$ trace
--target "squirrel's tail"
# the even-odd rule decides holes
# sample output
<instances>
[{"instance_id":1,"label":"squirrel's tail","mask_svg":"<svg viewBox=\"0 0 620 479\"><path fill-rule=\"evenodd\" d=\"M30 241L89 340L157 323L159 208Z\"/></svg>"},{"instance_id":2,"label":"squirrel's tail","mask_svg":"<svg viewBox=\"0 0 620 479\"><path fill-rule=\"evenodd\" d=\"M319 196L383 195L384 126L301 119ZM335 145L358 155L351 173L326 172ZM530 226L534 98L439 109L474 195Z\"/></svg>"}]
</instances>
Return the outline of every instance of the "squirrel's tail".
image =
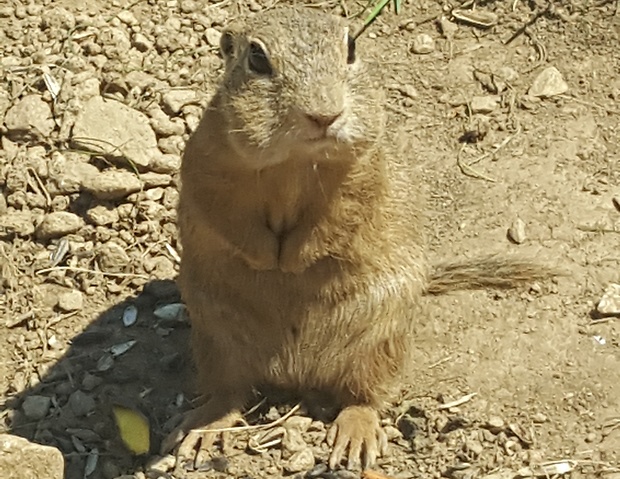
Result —
<instances>
[{"instance_id":1,"label":"squirrel's tail","mask_svg":"<svg viewBox=\"0 0 620 479\"><path fill-rule=\"evenodd\" d=\"M494 256L490 257L450 262L442 262L433 265L428 286L425 294L437 295L459 290L488 289L509 289L518 287L526 284L564 274L558 269L536 263L532 260L524 259L510 259Z\"/></svg>"}]
</instances>

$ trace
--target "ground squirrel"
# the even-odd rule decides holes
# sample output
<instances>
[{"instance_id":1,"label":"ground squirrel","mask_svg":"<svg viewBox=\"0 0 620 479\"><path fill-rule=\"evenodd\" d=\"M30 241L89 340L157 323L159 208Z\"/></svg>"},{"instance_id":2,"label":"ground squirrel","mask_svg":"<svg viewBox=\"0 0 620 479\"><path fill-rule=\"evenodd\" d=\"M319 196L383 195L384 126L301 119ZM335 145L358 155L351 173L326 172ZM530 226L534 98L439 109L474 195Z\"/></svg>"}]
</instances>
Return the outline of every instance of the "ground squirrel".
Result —
<instances>
[{"instance_id":1,"label":"ground squirrel","mask_svg":"<svg viewBox=\"0 0 620 479\"><path fill-rule=\"evenodd\" d=\"M223 31L220 48L226 64L224 76L198 127L188 143L182 162L179 213L180 238L183 250L179 284L191 318L193 352L206 402L191 414L163 448L167 448L194 427L228 427L256 385L269 384L305 393L325 392L342 408L327 437L333 448L328 462L333 469L346 459L348 467L371 464L386 448L386 438L380 426L378 411L389 394L410 350L421 294L462 286L512 285L511 280L489 278L488 266L477 264L460 276L463 265L429 273L426 260L421 196L416 189L415 160L399 152L395 140L384 135L385 119L382 91L356 52L356 44L343 18L299 7L281 7L255 15ZM186 456L196 446L205 451L214 441L213 433L193 432L185 437L177 453ZM528 280L537 273L525 271Z\"/></svg>"}]
</instances>

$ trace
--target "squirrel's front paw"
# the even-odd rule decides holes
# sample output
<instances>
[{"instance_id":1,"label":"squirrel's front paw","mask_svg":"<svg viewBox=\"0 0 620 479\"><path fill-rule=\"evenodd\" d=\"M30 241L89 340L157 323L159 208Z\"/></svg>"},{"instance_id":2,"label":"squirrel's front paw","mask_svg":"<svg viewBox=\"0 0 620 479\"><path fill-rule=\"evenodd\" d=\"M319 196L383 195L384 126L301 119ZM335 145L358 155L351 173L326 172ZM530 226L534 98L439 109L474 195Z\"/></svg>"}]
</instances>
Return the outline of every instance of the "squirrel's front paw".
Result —
<instances>
[{"instance_id":1,"label":"squirrel's front paw","mask_svg":"<svg viewBox=\"0 0 620 479\"><path fill-rule=\"evenodd\" d=\"M302 229L296 229L283 240L280 248L278 265L280 270L286 273L300 274L315 263L317 259L317 250L315 241L313 237L308 238L308 234Z\"/></svg>"},{"instance_id":2,"label":"squirrel's front paw","mask_svg":"<svg viewBox=\"0 0 620 479\"><path fill-rule=\"evenodd\" d=\"M255 231L253 235L251 243L244 246L238 254L250 268L260 271L264 271L277 269L279 265L279 243L276 237L273 233L266 231L259 232Z\"/></svg>"},{"instance_id":3,"label":"squirrel's front paw","mask_svg":"<svg viewBox=\"0 0 620 479\"><path fill-rule=\"evenodd\" d=\"M303 262L301 258L280 258L279 265L279 269L286 273L301 274L307 269L308 265L307 263Z\"/></svg>"},{"instance_id":4,"label":"squirrel's front paw","mask_svg":"<svg viewBox=\"0 0 620 479\"><path fill-rule=\"evenodd\" d=\"M372 407L360 405L361 406L349 406L341 411L328 433L327 440L328 444L333 447L329 460L330 469L336 469L344 459L349 470L365 469L373 465L378 457L386 453L387 449L387 437L380 424L378 413Z\"/></svg>"},{"instance_id":5,"label":"squirrel's front paw","mask_svg":"<svg viewBox=\"0 0 620 479\"><path fill-rule=\"evenodd\" d=\"M304 253L304 249L300 250L291 240L283 243L280 253L278 265L280 270L286 273L301 274L310 266L311 262Z\"/></svg>"},{"instance_id":6,"label":"squirrel's front paw","mask_svg":"<svg viewBox=\"0 0 620 479\"><path fill-rule=\"evenodd\" d=\"M259 271L265 271L274 270L278 268L278 257L277 253L265 251L260 253L256 252L256 254L250 254L246 253L242 255L243 259L250 268Z\"/></svg>"}]
</instances>

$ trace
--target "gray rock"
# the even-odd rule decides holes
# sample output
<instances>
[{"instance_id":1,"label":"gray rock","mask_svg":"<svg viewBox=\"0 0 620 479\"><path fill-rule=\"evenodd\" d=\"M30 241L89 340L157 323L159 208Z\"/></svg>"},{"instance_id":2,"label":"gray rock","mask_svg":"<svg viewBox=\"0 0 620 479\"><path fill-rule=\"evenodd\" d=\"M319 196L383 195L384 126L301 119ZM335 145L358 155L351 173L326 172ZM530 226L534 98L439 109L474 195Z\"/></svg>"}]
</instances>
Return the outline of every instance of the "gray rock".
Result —
<instances>
[{"instance_id":1,"label":"gray rock","mask_svg":"<svg viewBox=\"0 0 620 479\"><path fill-rule=\"evenodd\" d=\"M510 239L516 244L520 244L524 243L527 238L525 227L525 223L521 218L517 218L508 229L508 235Z\"/></svg>"},{"instance_id":2,"label":"gray rock","mask_svg":"<svg viewBox=\"0 0 620 479\"><path fill-rule=\"evenodd\" d=\"M5 215L3 214L7 213L8 209L7 203L4 194L0 193L0 216Z\"/></svg>"},{"instance_id":3,"label":"gray rock","mask_svg":"<svg viewBox=\"0 0 620 479\"><path fill-rule=\"evenodd\" d=\"M138 21L132 12L128 10L121 10L117 15L118 19L122 21L125 24L129 26L137 25L139 23Z\"/></svg>"},{"instance_id":4,"label":"gray rock","mask_svg":"<svg viewBox=\"0 0 620 479\"><path fill-rule=\"evenodd\" d=\"M506 426L505 422L501 417L495 416L490 416L485 427L489 429L492 433L497 434L503 430Z\"/></svg>"},{"instance_id":5,"label":"gray rock","mask_svg":"<svg viewBox=\"0 0 620 479\"><path fill-rule=\"evenodd\" d=\"M137 50L141 52L145 52L149 50L152 50L153 46L153 42L150 41L144 34L140 33L136 33L132 39L132 44Z\"/></svg>"},{"instance_id":6,"label":"gray rock","mask_svg":"<svg viewBox=\"0 0 620 479\"><path fill-rule=\"evenodd\" d=\"M470 439L466 441L465 446L468 452L469 451L474 457L478 457L484 450L484 448L482 444L478 441L473 439Z\"/></svg>"},{"instance_id":7,"label":"gray rock","mask_svg":"<svg viewBox=\"0 0 620 479\"><path fill-rule=\"evenodd\" d=\"M25 398L21 406L24 413L28 418L36 421L44 418L48 413L51 406L51 398L46 396L34 395Z\"/></svg>"},{"instance_id":8,"label":"gray rock","mask_svg":"<svg viewBox=\"0 0 620 479\"><path fill-rule=\"evenodd\" d=\"M172 154L178 156L180 156L185 146L185 142L182 137L178 136L170 136L168 137L163 137L159 139L158 144L159 149L165 154Z\"/></svg>"},{"instance_id":9,"label":"gray rock","mask_svg":"<svg viewBox=\"0 0 620 479\"><path fill-rule=\"evenodd\" d=\"M159 158L154 158L151 164L151 168L153 172L159 173L172 174L177 173L180 169L181 162L181 158L179 155L169 154L162 154Z\"/></svg>"},{"instance_id":10,"label":"gray rock","mask_svg":"<svg viewBox=\"0 0 620 479\"><path fill-rule=\"evenodd\" d=\"M0 237L3 237L15 235L19 237L24 237L32 235L35 231L33 214L29 211L10 211L5 214L0 216Z\"/></svg>"},{"instance_id":11,"label":"gray rock","mask_svg":"<svg viewBox=\"0 0 620 479\"><path fill-rule=\"evenodd\" d=\"M160 135L163 136L182 135L185 131L185 126L184 121L180 118L176 118L170 119L161 109L157 108L149 112L151 118L150 123L155 132Z\"/></svg>"},{"instance_id":12,"label":"gray rock","mask_svg":"<svg viewBox=\"0 0 620 479\"><path fill-rule=\"evenodd\" d=\"M564 80L562 75L557 68L551 66L544 69L535 79L528 92L530 96L543 98L550 97L565 93L568 89L568 85Z\"/></svg>"},{"instance_id":13,"label":"gray rock","mask_svg":"<svg viewBox=\"0 0 620 479\"><path fill-rule=\"evenodd\" d=\"M95 375L86 372L82 380L81 385L82 388L87 391L91 391L100 385L103 381L103 379Z\"/></svg>"},{"instance_id":14,"label":"gray rock","mask_svg":"<svg viewBox=\"0 0 620 479\"><path fill-rule=\"evenodd\" d=\"M308 445L303 438L301 431L295 428L288 428L282 440L282 449L290 453L295 453L303 450L308 448Z\"/></svg>"},{"instance_id":15,"label":"gray rock","mask_svg":"<svg viewBox=\"0 0 620 479\"><path fill-rule=\"evenodd\" d=\"M306 471L312 469L315 465L315 461L313 453L311 448L306 448L292 455L289 459L284 465L285 470L290 473L296 473Z\"/></svg>"},{"instance_id":16,"label":"gray rock","mask_svg":"<svg viewBox=\"0 0 620 479\"><path fill-rule=\"evenodd\" d=\"M310 417L300 416L292 416L286 420L283 425L287 430L291 429L295 429L299 431L304 432L309 428L312 423L312 419Z\"/></svg>"},{"instance_id":17,"label":"gray rock","mask_svg":"<svg viewBox=\"0 0 620 479\"><path fill-rule=\"evenodd\" d=\"M82 292L75 290L69 292L58 295L58 302L57 304L60 309L65 312L69 312L81 310L83 306L83 297Z\"/></svg>"},{"instance_id":18,"label":"gray rock","mask_svg":"<svg viewBox=\"0 0 620 479\"><path fill-rule=\"evenodd\" d=\"M48 214L44 216L43 220L36 229L36 234L38 238L43 239L57 238L77 231L84 226L84 222L81 217L69 212L63 211L56 211Z\"/></svg>"},{"instance_id":19,"label":"gray rock","mask_svg":"<svg viewBox=\"0 0 620 479\"><path fill-rule=\"evenodd\" d=\"M125 77L125 81L130 88L134 88L136 87L143 90L149 87L156 88L164 88L166 84L160 80L147 73L139 70L135 70L128 73Z\"/></svg>"},{"instance_id":20,"label":"gray rock","mask_svg":"<svg viewBox=\"0 0 620 479\"><path fill-rule=\"evenodd\" d=\"M0 434L0 471L2 471L2 477L6 479L36 479L40 478L51 479L63 479L64 475L64 460L61 452L57 449L53 447L34 444L23 438L7 434Z\"/></svg>"},{"instance_id":21,"label":"gray rock","mask_svg":"<svg viewBox=\"0 0 620 479\"><path fill-rule=\"evenodd\" d=\"M487 475L481 476L481 478L479 479L513 479L518 476L516 472L508 470L503 469Z\"/></svg>"},{"instance_id":22,"label":"gray rock","mask_svg":"<svg viewBox=\"0 0 620 479\"><path fill-rule=\"evenodd\" d=\"M109 241L98 248L97 255L100 268L106 272L122 272L130 262L129 257L123 248L118 244L112 241Z\"/></svg>"},{"instance_id":23,"label":"gray rock","mask_svg":"<svg viewBox=\"0 0 620 479\"><path fill-rule=\"evenodd\" d=\"M411 49L413 53L420 54L427 54L432 53L435 49L435 44L434 40L430 35L422 33L416 36L413 42Z\"/></svg>"},{"instance_id":24,"label":"gray rock","mask_svg":"<svg viewBox=\"0 0 620 479\"><path fill-rule=\"evenodd\" d=\"M164 187L170 185L172 182L172 177L168 174L149 172L141 175L141 178L144 183L145 189L149 188L160 187Z\"/></svg>"},{"instance_id":25,"label":"gray rock","mask_svg":"<svg viewBox=\"0 0 620 479\"><path fill-rule=\"evenodd\" d=\"M54 152L48 164L49 171L52 182L47 185L51 195L76 193L80 191L85 178L87 178L98 175L99 171L95 166L88 163L86 158L82 159L76 155L72 156L66 156L58 152Z\"/></svg>"},{"instance_id":26,"label":"gray rock","mask_svg":"<svg viewBox=\"0 0 620 479\"><path fill-rule=\"evenodd\" d=\"M130 194L142 189L142 182L134 173L124 170L107 170L102 172L97 171L97 174L89 175L82 179L82 187L86 190L90 192L96 197L103 200L112 200L124 198Z\"/></svg>"},{"instance_id":27,"label":"gray rock","mask_svg":"<svg viewBox=\"0 0 620 479\"><path fill-rule=\"evenodd\" d=\"M102 205L98 205L89 209L86 213L86 218L92 223L98 226L104 226L109 225L115 223L119 220L119 216L118 212L115 208L109 207Z\"/></svg>"},{"instance_id":28,"label":"gray rock","mask_svg":"<svg viewBox=\"0 0 620 479\"><path fill-rule=\"evenodd\" d=\"M500 98L499 96L476 96L471 99L470 106L473 113L489 113L495 110L499 106Z\"/></svg>"},{"instance_id":29,"label":"gray rock","mask_svg":"<svg viewBox=\"0 0 620 479\"><path fill-rule=\"evenodd\" d=\"M0 89L0 124L1 126L4 122L4 118L6 111L7 111L11 104L10 97L8 93L4 89Z\"/></svg>"},{"instance_id":30,"label":"gray rock","mask_svg":"<svg viewBox=\"0 0 620 479\"><path fill-rule=\"evenodd\" d=\"M401 439L403 436L399 429L393 426L389 425L384 427L384 429L388 441L394 441L398 439Z\"/></svg>"},{"instance_id":31,"label":"gray rock","mask_svg":"<svg viewBox=\"0 0 620 479\"><path fill-rule=\"evenodd\" d=\"M171 113L178 114L185 105L197 103L199 99L197 93L193 90L180 89L178 90L171 90L164 94L162 99L164 107Z\"/></svg>"},{"instance_id":32,"label":"gray rock","mask_svg":"<svg viewBox=\"0 0 620 479\"><path fill-rule=\"evenodd\" d=\"M10 135L19 137L24 136L45 137L49 136L55 126L50 106L44 101L40 95L33 94L25 97L20 100L13 106L6 111L4 120Z\"/></svg>"},{"instance_id":33,"label":"gray rock","mask_svg":"<svg viewBox=\"0 0 620 479\"><path fill-rule=\"evenodd\" d=\"M221 32L215 28L211 27L208 27L205 32L204 37L207 43L208 44L212 47L217 48L219 45L221 37Z\"/></svg>"},{"instance_id":34,"label":"gray rock","mask_svg":"<svg viewBox=\"0 0 620 479\"><path fill-rule=\"evenodd\" d=\"M177 458L171 454L164 456L155 456L150 458L146 466L147 471L152 471L162 473L173 470L177 462Z\"/></svg>"},{"instance_id":35,"label":"gray rock","mask_svg":"<svg viewBox=\"0 0 620 479\"><path fill-rule=\"evenodd\" d=\"M156 279L167 279L174 278L177 272L174 263L166 257L161 256L151 259L148 264L149 270L150 275ZM146 264L145 267L146 270Z\"/></svg>"},{"instance_id":36,"label":"gray rock","mask_svg":"<svg viewBox=\"0 0 620 479\"><path fill-rule=\"evenodd\" d=\"M85 393L80 390L78 390L71 394L68 401L68 405L75 416L80 417L85 416L94 411L96 404L94 398L90 395Z\"/></svg>"},{"instance_id":37,"label":"gray rock","mask_svg":"<svg viewBox=\"0 0 620 479\"><path fill-rule=\"evenodd\" d=\"M604 294L601 299L597 305L597 312L602 315L616 315L620 314L620 284L611 283L605 290Z\"/></svg>"},{"instance_id":38,"label":"gray rock","mask_svg":"<svg viewBox=\"0 0 620 479\"><path fill-rule=\"evenodd\" d=\"M90 77L91 72L85 72L85 75L77 75L72 80L72 84L71 91L73 95L81 101L87 101L94 97L98 96L101 88L99 79L94 77Z\"/></svg>"},{"instance_id":39,"label":"gray rock","mask_svg":"<svg viewBox=\"0 0 620 479\"><path fill-rule=\"evenodd\" d=\"M91 99L85 104L84 109L77 118L73 130L73 141L77 147L113 157L123 157L134 164L140 169L144 170L148 168L152 158L161 154L157 147L157 140L146 115L114 100L106 100L98 96Z\"/></svg>"}]
</instances>

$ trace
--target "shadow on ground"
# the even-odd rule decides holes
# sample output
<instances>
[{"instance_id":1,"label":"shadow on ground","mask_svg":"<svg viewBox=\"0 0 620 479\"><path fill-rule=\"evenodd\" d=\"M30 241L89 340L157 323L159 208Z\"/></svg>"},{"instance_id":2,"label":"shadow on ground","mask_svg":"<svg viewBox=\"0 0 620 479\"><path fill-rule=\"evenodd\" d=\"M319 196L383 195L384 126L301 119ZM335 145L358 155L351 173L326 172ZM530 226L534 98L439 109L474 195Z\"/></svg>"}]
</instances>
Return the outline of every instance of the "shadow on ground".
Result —
<instances>
[{"instance_id":1,"label":"shadow on ground","mask_svg":"<svg viewBox=\"0 0 620 479\"><path fill-rule=\"evenodd\" d=\"M116 477L143 465L144 459L133 457L122 444L112 415L112 406L117 404L139 409L149 418L151 433L151 452L158 451L168 421L175 417L187 399L182 393L191 387L191 365L188 345L189 325L182 317L157 318L152 312L159 306L179 302L179 296L173 281L152 281L136 296L129 297L106 310L84 330L74 337L69 351L48 370L41 374L41 382L13 397L7 406L13 410L10 432L41 444L54 446L60 449L65 457L65 479L83 478L97 456L97 468L87 477L94 479ZM124 326L123 317L131 306L137 307L137 321L131 326Z\"/></svg>"}]
</instances>

